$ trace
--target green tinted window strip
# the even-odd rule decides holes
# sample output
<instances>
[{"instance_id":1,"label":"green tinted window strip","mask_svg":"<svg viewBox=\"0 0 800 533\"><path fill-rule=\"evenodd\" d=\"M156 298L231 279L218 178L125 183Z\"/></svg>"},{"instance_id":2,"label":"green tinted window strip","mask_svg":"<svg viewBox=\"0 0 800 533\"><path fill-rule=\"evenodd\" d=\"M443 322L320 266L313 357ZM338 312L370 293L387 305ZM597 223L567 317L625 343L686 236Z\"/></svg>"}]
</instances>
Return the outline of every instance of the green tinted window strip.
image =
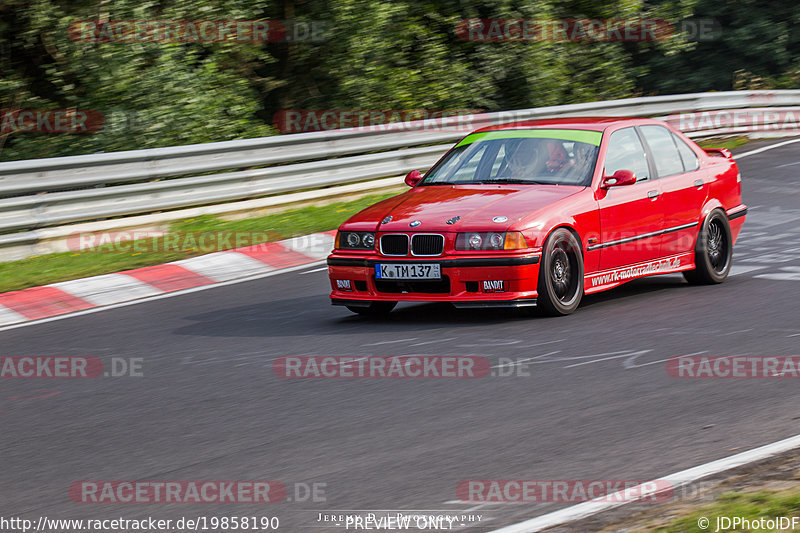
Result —
<instances>
[{"instance_id":1,"label":"green tinted window strip","mask_svg":"<svg viewBox=\"0 0 800 533\"><path fill-rule=\"evenodd\" d=\"M537 138L554 139L585 143L599 146L603 132L585 130L565 129L522 129L520 130L497 130L477 133L469 135L462 140L457 146L464 146L478 141L487 140L519 138Z\"/></svg>"}]
</instances>

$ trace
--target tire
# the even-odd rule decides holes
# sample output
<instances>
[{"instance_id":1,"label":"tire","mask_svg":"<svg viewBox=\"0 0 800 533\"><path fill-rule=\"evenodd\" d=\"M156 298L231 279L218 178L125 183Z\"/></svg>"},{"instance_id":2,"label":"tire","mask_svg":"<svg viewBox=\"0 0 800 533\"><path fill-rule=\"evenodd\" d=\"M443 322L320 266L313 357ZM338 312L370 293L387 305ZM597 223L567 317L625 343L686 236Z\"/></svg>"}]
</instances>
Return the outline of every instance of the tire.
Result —
<instances>
[{"instance_id":1,"label":"tire","mask_svg":"<svg viewBox=\"0 0 800 533\"><path fill-rule=\"evenodd\" d=\"M387 302L382 301L378 302L371 302L369 306L365 307L346 305L347 309L354 313L366 316L379 317L387 316L394 308L397 304L397 302Z\"/></svg>"},{"instance_id":2,"label":"tire","mask_svg":"<svg viewBox=\"0 0 800 533\"><path fill-rule=\"evenodd\" d=\"M584 286L584 267L582 250L576 237L567 228L558 228L548 236L543 247L537 290L538 294L537 306L540 314L552 316L568 315L577 309L583 296Z\"/></svg>"},{"instance_id":3,"label":"tire","mask_svg":"<svg viewBox=\"0 0 800 533\"><path fill-rule=\"evenodd\" d=\"M731 233L727 217L722 210L716 209L708 215L699 232L695 249L695 269L683 272L684 278L691 284L715 284L722 283L728 276L732 262L732 251L733 247Z\"/></svg>"}]
</instances>

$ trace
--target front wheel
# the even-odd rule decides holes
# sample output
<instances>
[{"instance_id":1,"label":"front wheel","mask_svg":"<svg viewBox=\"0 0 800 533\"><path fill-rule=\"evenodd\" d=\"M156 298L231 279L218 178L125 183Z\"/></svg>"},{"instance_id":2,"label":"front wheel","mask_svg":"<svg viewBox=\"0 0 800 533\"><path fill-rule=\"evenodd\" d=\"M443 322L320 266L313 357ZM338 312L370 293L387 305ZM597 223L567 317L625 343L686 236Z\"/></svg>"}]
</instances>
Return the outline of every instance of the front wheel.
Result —
<instances>
[{"instance_id":1,"label":"front wheel","mask_svg":"<svg viewBox=\"0 0 800 533\"><path fill-rule=\"evenodd\" d=\"M730 228L726 214L720 210L714 210L708 216L704 222L699 233L695 250L695 269L683 273L685 279L692 284L715 284L723 282L728 276L732 261L732 240Z\"/></svg>"},{"instance_id":2,"label":"front wheel","mask_svg":"<svg viewBox=\"0 0 800 533\"><path fill-rule=\"evenodd\" d=\"M552 232L547 238L543 247L538 282L538 297L537 306L543 314L554 316L570 314L576 310L582 298L584 289L584 271L583 256L580 245L573 233L563 227Z\"/></svg>"},{"instance_id":3,"label":"front wheel","mask_svg":"<svg viewBox=\"0 0 800 533\"><path fill-rule=\"evenodd\" d=\"M381 301L379 302L371 302L369 306L363 306L365 307L346 305L347 309L354 313L367 316L379 317L388 315L394 308L397 304L397 302L387 302Z\"/></svg>"}]
</instances>

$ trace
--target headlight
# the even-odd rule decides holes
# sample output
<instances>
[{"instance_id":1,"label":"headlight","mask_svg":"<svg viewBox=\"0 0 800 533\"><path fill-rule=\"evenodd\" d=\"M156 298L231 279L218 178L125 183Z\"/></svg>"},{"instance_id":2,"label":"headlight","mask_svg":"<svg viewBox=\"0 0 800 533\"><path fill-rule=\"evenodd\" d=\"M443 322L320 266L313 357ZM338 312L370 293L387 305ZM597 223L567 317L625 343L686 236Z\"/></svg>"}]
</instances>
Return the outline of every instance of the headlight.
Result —
<instances>
[{"instance_id":1,"label":"headlight","mask_svg":"<svg viewBox=\"0 0 800 533\"><path fill-rule=\"evenodd\" d=\"M468 241L469 245L469 249L481 249L482 247L483 238L481 234L470 234Z\"/></svg>"},{"instance_id":2,"label":"headlight","mask_svg":"<svg viewBox=\"0 0 800 533\"><path fill-rule=\"evenodd\" d=\"M524 249L528 247L524 237L521 232L471 232L457 234L455 248L457 250L465 251L482 250L511 250Z\"/></svg>"},{"instance_id":3,"label":"headlight","mask_svg":"<svg viewBox=\"0 0 800 533\"><path fill-rule=\"evenodd\" d=\"M360 232L342 231L337 234L335 247L342 249L352 249L369 250L374 249L375 241L374 233L370 232Z\"/></svg>"}]
</instances>

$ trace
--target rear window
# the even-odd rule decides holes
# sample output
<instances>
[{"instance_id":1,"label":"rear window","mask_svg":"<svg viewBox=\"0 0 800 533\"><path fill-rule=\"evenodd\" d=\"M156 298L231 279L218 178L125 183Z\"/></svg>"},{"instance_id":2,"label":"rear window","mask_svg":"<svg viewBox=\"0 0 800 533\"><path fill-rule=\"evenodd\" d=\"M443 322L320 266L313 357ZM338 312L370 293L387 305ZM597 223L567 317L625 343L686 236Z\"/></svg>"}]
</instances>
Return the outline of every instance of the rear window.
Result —
<instances>
[{"instance_id":1,"label":"rear window","mask_svg":"<svg viewBox=\"0 0 800 533\"><path fill-rule=\"evenodd\" d=\"M699 168L699 163L698 158L694 151L681 139L677 136L673 134L673 139L676 144L684 166L684 170L688 172Z\"/></svg>"},{"instance_id":2,"label":"rear window","mask_svg":"<svg viewBox=\"0 0 800 533\"><path fill-rule=\"evenodd\" d=\"M663 177L679 174L684 172L684 164L672 135L667 129L661 126L650 125L648 126L641 126L641 131L645 138L649 147L655 163L658 176Z\"/></svg>"}]
</instances>

